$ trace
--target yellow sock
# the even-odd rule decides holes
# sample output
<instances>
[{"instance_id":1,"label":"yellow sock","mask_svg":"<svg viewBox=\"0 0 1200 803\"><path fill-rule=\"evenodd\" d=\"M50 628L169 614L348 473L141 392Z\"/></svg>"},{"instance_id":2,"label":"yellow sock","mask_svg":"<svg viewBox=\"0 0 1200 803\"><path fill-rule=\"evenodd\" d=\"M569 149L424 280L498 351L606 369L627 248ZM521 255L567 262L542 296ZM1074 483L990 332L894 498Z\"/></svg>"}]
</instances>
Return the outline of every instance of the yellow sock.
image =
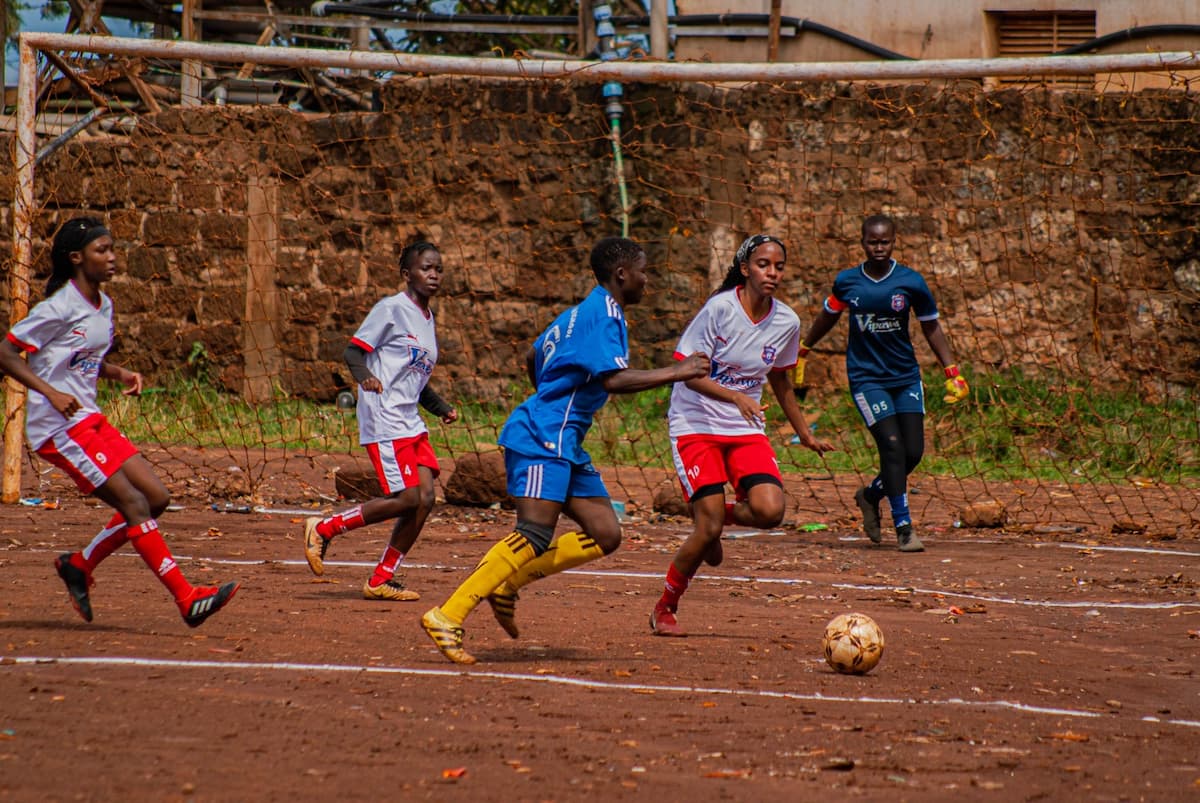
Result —
<instances>
[{"instance_id":1,"label":"yellow sock","mask_svg":"<svg viewBox=\"0 0 1200 803\"><path fill-rule=\"evenodd\" d=\"M441 607L442 613L460 625L476 606L501 584L534 558L534 549L522 534L514 532L491 547L474 571L455 591Z\"/></svg>"},{"instance_id":2,"label":"yellow sock","mask_svg":"<svg viewBox=\"0 0 1200 803\"><path fill-rule=\"evenodd\" d=\"M543 554L526 563L506 581L515 591L534 581L587 563L603 556L603 551L589 535L576 532L568 532L557 538Z\"/></svg>"}]
</instances>

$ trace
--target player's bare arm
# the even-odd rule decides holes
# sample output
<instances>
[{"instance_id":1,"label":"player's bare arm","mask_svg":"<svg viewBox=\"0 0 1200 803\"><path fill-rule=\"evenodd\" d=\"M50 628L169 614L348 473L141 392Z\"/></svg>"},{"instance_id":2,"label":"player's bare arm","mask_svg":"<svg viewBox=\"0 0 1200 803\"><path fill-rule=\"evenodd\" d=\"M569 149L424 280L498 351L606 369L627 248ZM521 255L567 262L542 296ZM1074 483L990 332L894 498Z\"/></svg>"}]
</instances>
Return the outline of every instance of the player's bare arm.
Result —
<instances>
[{"instance_id":1,"label":"player's bare arm","mask_svg":"<svg viewBox=\"0 0 1200 803\"><path fill-rule=\"evenodd\" d=\"M809 349L813 348L837 323L840 317L840 313L833 313L823 307L821 311L814 320L808 332L801 342Z\"/></svg>"},{"instance_id":2,"label":"player's bare arm","mask_svg":"<svg viewBox=\"0 0 1200 803\"><path fill-rule=\"evenodd\" d=\"M139 396L144 388L144 377L138 372L131 371L121 366L106 361L102 362L98 374L100 378L121 383L126 387L122 394L129 396Z\"/></svg>"},{"instance_id":3,"label":"player's bare arm","mask_svg":"<svg viewBox=\"0 0 1200 803\"><path fill-rule=\"evenodd\" d=\"M525 364L527 375L532 386L536 391L537 387L536 366L536 351L531 345L527 350L525 356Z\"/></svg>"},{"instance_id":4,"label":"player's bare arm","mask_svg":"<svg viewBox=\"0 0 1200 803\"><path fill-rule=\"evenodd\" d=\"M826 441L815 438L792 392L791 382L787 370L770 371L767 376L768 382L784 413L802 445L820 454L834 450L834 445Z\"/></svg>"},{"instance_id":5,"label":"player's bare arm","mask_svg":"<svg viewBox=\"0 0 1200 803\"><path fill-rule=\"evenodd\" d=\"M686 382L709 374L711 367L709 357L703 353L697 352L671 365L660 368L646 370L636 369L622 369L606 375L602 383L606 392L613 394L634 393L682 381Z\"/></svg>"}]
</instances>

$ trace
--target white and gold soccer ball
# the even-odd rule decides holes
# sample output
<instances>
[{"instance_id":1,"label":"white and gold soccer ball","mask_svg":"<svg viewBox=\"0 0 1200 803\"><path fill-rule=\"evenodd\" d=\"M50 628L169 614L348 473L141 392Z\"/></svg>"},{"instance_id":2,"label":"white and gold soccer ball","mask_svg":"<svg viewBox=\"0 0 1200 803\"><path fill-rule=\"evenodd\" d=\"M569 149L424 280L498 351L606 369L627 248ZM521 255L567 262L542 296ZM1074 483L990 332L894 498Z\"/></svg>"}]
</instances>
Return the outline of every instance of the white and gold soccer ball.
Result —
<instances>
[{"instance_id":1,"label":"white and gold soccer ball","mask_svg":"<svg viewBox=\"0 0 1200 803\"><path fill-rule=\"evenodd\" d=\"M865 614L857 613L840 614L827 624L822 641L822 649L827 663L838 673L864 675L875 667L881 659L885 644L883 632L875 621Z\"/></svg>"}]
</instances>

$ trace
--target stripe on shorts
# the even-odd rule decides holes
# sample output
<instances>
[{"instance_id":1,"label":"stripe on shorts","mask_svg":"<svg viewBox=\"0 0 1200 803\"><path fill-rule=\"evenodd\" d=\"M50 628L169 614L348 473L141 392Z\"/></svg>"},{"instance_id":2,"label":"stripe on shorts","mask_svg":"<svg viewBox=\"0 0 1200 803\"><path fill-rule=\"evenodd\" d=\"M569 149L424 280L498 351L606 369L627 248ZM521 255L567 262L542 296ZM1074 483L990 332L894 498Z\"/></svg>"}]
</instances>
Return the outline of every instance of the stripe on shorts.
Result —
<instances>
[{"instance_id":1,"label":"stripe on shorts","mask_svg":"<svg viewBox=\"0 0 1200 803\"><path fill-rule=\"evenodd\" d=\"M869 405L864 394L862 392L853 394L853 398L868 427L873 426L876 422L876 418Z\"/></svg>"},{"instance_id":2,"label":"stripe on shorts","mask_svg":"<svg viewBox=\"0 0 1200 803\"><path fill-rule=\"evenodd\" d=\"M696 490L687 475L686 468L677 447L677 439L671 438L671 453L672 459L677 475L683 487L684 495L685 500L690 500Z\"/></svg>"},{"instance_id":3,"label":"stripe on shorts","mask_svg":"<svg viewBox=\"0 0 1200 803\"><path fill-rule=\"evenodd\" d=\"M94 489L101 487L108 479L102 467L94 461L90 455L74 440L70 436L70 430L54 435L50 443L53 450L67 460L78 476L83 478Z\"/></svg>"},{"instance_id":4,"label":"stripe on shorts","mask_svg":"<svg viewBox=\"0 0 1200 803\"><path fill-rule=\"evenodd\" d=\"M534 464L529 466L526 471L526 482L525 495L530 498L539 498L542 490L544 473L544 464Z\"/></svg>"}]
</instances>

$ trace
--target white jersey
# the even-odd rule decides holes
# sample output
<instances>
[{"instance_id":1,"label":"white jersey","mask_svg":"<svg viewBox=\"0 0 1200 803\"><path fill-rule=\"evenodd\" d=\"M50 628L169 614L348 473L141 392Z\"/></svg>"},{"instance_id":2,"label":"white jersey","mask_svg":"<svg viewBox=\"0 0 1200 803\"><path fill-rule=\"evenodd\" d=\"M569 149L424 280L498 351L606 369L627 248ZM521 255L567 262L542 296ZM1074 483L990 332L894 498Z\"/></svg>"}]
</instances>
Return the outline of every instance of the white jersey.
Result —
<instances>
[{"instance_id":1,"label":"white jersey","mask_svg":"<svg viewBox=\"0 0 1200 803\"><path fill-rule=\"evenodd\" d=\"M379 300L352 338L352 343L367 352L366 366L384 387L380 394L359 389L357 411L361 445L414 437L428 431L419 413L418 400L436 364L438 355L434 317L423 310L404 292Z\"/></svg>"},{"instance_id":2,"label":"white jersey","mask_svg":"<svg viewBox=\"0 0 1200 803\"><path fill-rule=\"evenodd\" d=\"M800 323L797 314L787 305L772 299L769 312L759 321L751 320L740 302L741 287L712 295L684 331L676 348L675 357L680 360L692 353L702 352L711 356L712 364L709 378L723 387L745 394L757 402L761 399L763 385L769 371L792 368L798 357ZM690 389L681 381L673 386L668 415L670 437L697 434L732 436L763 433L763 428L747 422L735 404L714 399Z\"/></svg>"},{"instance_id":3,"label":"white jersey","mask_svg":"<svg viewBox=\"0 0 1200 803\"><path fill-rule=\"evenodd\" d=\"M52 407L46 397L36 391L29 394L26 410L26 435L31 446L36 450L49 439L100 410L96 400L97 381L104 357L111 348L113 339L112 302L104 293L100 293L100 304L97 308L77 289L73 281L68 281L52 295L35 306L27 317L11 328L8 340L28 354L28 363L32 371L56 390L72 395L81 407L69 420Z\"/></svg>"}]
</instances>

